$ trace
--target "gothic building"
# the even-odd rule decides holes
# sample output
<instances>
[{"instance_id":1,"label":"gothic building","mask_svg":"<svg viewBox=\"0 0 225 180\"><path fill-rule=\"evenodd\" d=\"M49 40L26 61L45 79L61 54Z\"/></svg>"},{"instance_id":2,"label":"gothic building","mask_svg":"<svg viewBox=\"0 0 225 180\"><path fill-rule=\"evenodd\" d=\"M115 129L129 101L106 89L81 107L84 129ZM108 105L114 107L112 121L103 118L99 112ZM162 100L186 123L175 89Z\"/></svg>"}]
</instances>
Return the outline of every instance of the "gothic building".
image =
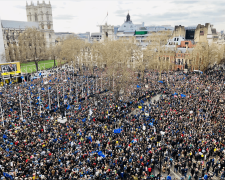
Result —
<instances>
[{"instance_id":1,"label":"gothic building","mask_svg":"<svg viewBox=\"0 0 225 180\"><path fill-rule=\"evenodd\" d=\"M38 23L38 24L40 31L43 31L45 35L46 41L48 45L56 43L55 42L55 34L53 28L53 27L52 8L50 2L47 5L44 0L42 3L39 3L39 1L37 1L37 5L33 5L32 1L30 5L26 4L26 8L27 20L29 22L34 22Z\"/></svg>"},{"instance_id":2,"label":"gothic building","mask_svg":"<svg viewBox=\"0 0 225 180\"><path fill-rule=\"evenodd\" d=\"M4 54L2 46L4 45L4 49L6 49L9 44L17 44L17 38L21 32L22 33L26 28L35 28L43 32L44 32L47 46L54 45L55 43L55 34L53 28L52 8L50 2L47 5L44 0L41 4L39 1L37 1L37 5L33 5L32 1L30 5L26 4L27 21L2 20L0 20L1 29L0 36L0 62L4 62L6 60L2 58L1 59L3 52Z\"/></svg>"}]
</instances>

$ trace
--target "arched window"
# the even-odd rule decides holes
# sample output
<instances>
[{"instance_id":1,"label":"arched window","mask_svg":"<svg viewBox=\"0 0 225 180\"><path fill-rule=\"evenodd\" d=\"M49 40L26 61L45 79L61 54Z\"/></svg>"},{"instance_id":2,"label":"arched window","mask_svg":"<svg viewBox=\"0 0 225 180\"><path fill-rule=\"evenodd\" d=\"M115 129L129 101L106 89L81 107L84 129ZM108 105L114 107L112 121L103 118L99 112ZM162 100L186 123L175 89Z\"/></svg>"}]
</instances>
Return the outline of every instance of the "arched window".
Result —
<instances>
[{"instance_id":1,"label":"arched window","mask_svg":"<svg viewBox=\"0 0 225 180\"><path fill-rule=\"evenodd\" d=\"M51 34L49 34L49 39L51 39Z\"/></svg>"},{"instance_id":2,"label":"arched window","mask_svg":"<svg viewBox=\"0 0 225 180\"><path fill-rule=\"evenodd\" d=\"M49 15L47 10L46 14L46 18L48 22L49 20Z\"/></svg>"},{"instance_id":3,"label":"arched window","mask_svg":"<svg viewBox=\"0 0 225 180\"><path fill-rule=\"evenodd\" d=\"M44 29L44 24L41 24L41 28Z\"/></svg>"},{"instance_id":4,"label":"arched window","mask_svg":"<svg viewBox=\"0 0 225 180\"><path fill-rule=\"evenodd\" d=\"M108 32L106 32L106 36L108 39Z\"/></svg>"},{"instance_id":5,"label":"arched window","mask_svg":"<svg viewBox=\"0 0 225 180\"><path fill-rule=\"evenodd\" d=\"M51 24L46 25L48 26L48 29L51 29Z\"/></svg>"},{"instance_id":6,"label":"arched window","mask_svg":"<svg viewBox=\"0 0 225 180\"><path fill-rule=\"evenodd\" d=\"M35 12L35 22L39 21L38 20L37 14Z\"/></svg>"},{"instance_id":7,"label":"arched window","mask_svg":"<svg viewBox=\"0 0 225 180\"><path fill-rule=\"evenodd\" d=\"M32 21L31 13L29 13L30 21Z\"/></svg>"}]
</instances>

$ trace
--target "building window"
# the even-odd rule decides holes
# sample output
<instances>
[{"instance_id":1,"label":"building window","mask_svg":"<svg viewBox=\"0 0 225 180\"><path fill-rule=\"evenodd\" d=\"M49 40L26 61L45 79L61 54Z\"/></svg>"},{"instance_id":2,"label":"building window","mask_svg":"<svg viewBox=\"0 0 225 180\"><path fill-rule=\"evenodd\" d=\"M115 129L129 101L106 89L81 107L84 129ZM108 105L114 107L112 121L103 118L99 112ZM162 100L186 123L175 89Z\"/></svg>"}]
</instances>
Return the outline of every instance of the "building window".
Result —
<instances>
[{"instance_id":1,"label":"building window","mask_svg":"<svg viewBox=\"0 0 225 180\"><path fill-rule=\"evenodd\" d=\"M204 31L200 31L200 35L204 35Z\"/></svg>"},{"instance_id":2,"label":"building window","mask_svg":"<svg viewBox=\"0 0 225 180\"><path fill-rule=\"evenodd\" d=\"M38 20L37 14L35 12L35 22L39 21Z\"/></svg>"},{"instance_id":3,"label":"building window","mask_svg":"<svg viewBox=\"0 0 225 180\"><path fill-rule=\"evenodd\" d=\"M176 41L176 38L174 38L174 41Z\"/></svg>"},{"instance_id":4,"label":"building window","mask_svg":"<svg viewBox=\"0 0 225 180\"><path fill-rule=\"evenodd\" d=\"M185 42L185 45L188 45L189 43L190 42Z\"/></svg>"}]
</instances>

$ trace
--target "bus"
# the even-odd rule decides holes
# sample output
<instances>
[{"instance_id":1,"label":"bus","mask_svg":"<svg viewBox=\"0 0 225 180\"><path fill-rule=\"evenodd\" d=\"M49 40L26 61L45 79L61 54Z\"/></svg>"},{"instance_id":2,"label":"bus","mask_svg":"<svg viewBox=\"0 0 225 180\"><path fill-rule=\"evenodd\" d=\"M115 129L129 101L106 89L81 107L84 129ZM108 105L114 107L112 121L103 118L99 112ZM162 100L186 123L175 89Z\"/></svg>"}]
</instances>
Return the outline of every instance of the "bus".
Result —
<instances>
[{"instance_id":1,"label":"bus","mask_svg":"<svg viewBox=\"0 0 225 180\"><path fill-rule=\"evenodd\" d=\"M5 83L9 84L14 83L21 81L21 71L20 62L8 62L4 63L0 63L0 85L4 85Z\"/></svg>"}]
</instances>

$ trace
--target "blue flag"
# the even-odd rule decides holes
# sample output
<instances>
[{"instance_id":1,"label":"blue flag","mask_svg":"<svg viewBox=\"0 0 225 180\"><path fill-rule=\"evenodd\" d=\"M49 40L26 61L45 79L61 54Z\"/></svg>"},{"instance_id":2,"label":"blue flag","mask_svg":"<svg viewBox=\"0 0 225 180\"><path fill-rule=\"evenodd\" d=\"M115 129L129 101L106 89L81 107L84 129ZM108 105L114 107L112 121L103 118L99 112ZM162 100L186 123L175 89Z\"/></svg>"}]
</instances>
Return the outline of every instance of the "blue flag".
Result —
<instances>
[{"instance_id":1,"label":"blue flag","mask_svg":"<svg viewBox=\"0 0 225 180\"><path fill-rule=\"evenodd\" d=\"M81 109L81 105L79 105L78 109L80 110Z\"/></svg>"},{"instance_id":2,"label":"blue flag","mask_svg":"<svg viewBox=\"0 0 225 180\"><path fill-rule=\"evenodd\" d=\"M41 90L45 90L42 86Z\"/></svg>"},{"instance_id":3,"label":"blue flag","mask_svg":"<svg viewBox=\"0 0 225 180\"><path fill-rule=\"evenodd\" d=\"M100 156L104 158L105 158L105 155L101 152L103 151L99 151L98 154Z\"/></svg>"},{"instance_id":4,"label":"blue flag","mask_svg":"<svg viewBox=\"0 0 225 180\"><path fill-rule=\"evenodd\" d=\"M10 109L11 113L13 111L11 107Z\"/></svg>"},{"instance_id":5,"label":"blue flag","mask_svg":"<svg viewBox=\"0 0 225 180\"><path fill-rule=\"evenodd\" d=\"M13 83L10 81L9 85L11 85Z\"/></svg>"},{"instance_id":6,"label":"blue flag","mask_svg":"<svg viewBox=\"0 0 225 180\"><path fill-rule=\"evenodd\" d=\"M3 134L3 138L6 139L8 138L7 135Z\"/></svg>"},{"instance_id":7,"label":"blue flag","mask_svg":"<svg viewBox=\"0 0 225 180\"><path fill-rule=\"evenodd\" d=\"M88 138L92 143L92 137L90 136Z\"/></svg>"},{"instance_id":8,"label":"blue flag","mask_svg":"<svg viewBox=\"0 0 225 180\"><path fill-rule=\"evenodd\" d=\"M82 119L82 122L85 122L86 120L86 118Z\"/></svg>"},{"instance_id":9,"label":"blue flag","mask_svg":"<svg viewBox=\"0 0 225 180\"><path fill-rule=\"evenodd\" d=\"M158 81L159 83L163 83L163 81Z\"/></svg>"},{"instance_id":10,"label":"blue flag","mask_svg":"<svg viewBox=\"0 0 225 180\"><path fill-rule=\"evenodd\" d=\"M51 80L48 81L51 82Z\"/></svg>"},{"instance_id":11,"label":"blue flag","mask_svg":"<svg viewBox=\"0 0 225 180\"><path fill-rule=\"evenodd\" d=\"M67 109L70 109L70 105L69 106L68 104Z\"/></svg>"},{"instance_id":12,"label":"blue flag","mask_svg":"<svg viewBox=\"0 0 225 180\"><path fill-rule=\"evenodd\" d=\"M183 97L187 97L185 96L187 95L181 94L182 99Z\"/></svg>"},{"instance_id":13,"label":"blue flag","mask_svg":"<svg viewBox=\"0 0 225 180\"><path fill-rule=\"evenodd\" d=\"M10 178L10 180L13 180L13 177L7 173L3 172L3 176L7 177L5 178Z\"/></svg>"},{"instance_id":14,"label":"blue flag","mask_svg":"<svg viewBox=\"0 0 225 180\"><path fill-rule=\"evenodd\" d=\"M137 85L137 88L141 88L141 86Z\"/></svg>"},{"instance_id":15,"label":"blue flag","mask_svg":"<svg viewBox=\"0 0 225 180\"><path fill-rule=\"evenodd\" d=\"M122 129L118 128L119 129L114 129L114 133L121 133Z\"/></svg>"},{"instance_id":16,"label":"blue flag","mask_svg":"<svg viewBox=\"0 0 225 180\"><path fill-rule=\"evenodd\" d=\"M21 76L22 79L25 79L23 78L25 77Z\"/></svg>"},{"instance_id":17,"label":"blue flag","mask_svg":"<svg viewBox=\"0 0 225 180\"><path fill-rule=\"evenodd\" d=\"M39 73L39 76L41 76L41 73Z\"/></svg>"},{"instance_id":18,"label":"blue flag","mask_svg":"<svg viewBox=\"0 0 225 180\"><path fill-rule=\"evenodd\" d=\"M51 90L51 87L49 87L49 90Z\"/></svg>"},{"instance_id":19,"label":"blue flag","mask_svg":"<svg viewBox=\"0 0 225 180\"><path fill-rule=\"evenodd\" d=\"M49 109L49 106L47 106L46 109Z\"/></svg>"}]
</instances>

